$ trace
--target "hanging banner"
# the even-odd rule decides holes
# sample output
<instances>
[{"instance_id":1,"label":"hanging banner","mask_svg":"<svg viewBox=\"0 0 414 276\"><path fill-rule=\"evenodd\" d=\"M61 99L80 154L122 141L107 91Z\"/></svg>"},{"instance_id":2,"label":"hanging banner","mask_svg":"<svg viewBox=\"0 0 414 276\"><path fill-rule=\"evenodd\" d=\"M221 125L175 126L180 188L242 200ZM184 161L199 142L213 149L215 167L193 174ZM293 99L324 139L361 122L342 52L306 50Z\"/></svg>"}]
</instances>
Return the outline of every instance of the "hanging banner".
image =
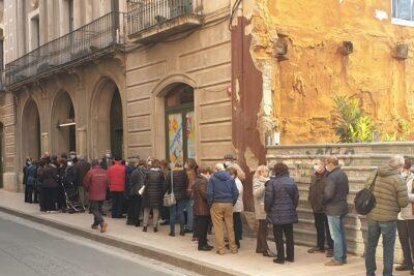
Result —
<instances>
[{"instance_id":1,"label":"hanging banner","mask_svg":"<svg viewBox=\"0 0 414 276\"><path fill-rule=\"evenodd\" d=\"M174 169L176 170L183 169L184 160L183 143L183 130L182 113L172 114L168 115L169 137L169 157Z\"/></svg>"},{"instance_id":2,"label":"hanging banner","mask_svg":"<svg viewBox=\"0 0 414 276\"><path fill-rule=\"evenodd\" d=\"M194 121L195 116L194 111L192 112L188 112L186 115L186 122L187 148L187 152L188 158L192 159L196 159L196 142L195 123L195 119Z\"/></svg>"}]
</instances>

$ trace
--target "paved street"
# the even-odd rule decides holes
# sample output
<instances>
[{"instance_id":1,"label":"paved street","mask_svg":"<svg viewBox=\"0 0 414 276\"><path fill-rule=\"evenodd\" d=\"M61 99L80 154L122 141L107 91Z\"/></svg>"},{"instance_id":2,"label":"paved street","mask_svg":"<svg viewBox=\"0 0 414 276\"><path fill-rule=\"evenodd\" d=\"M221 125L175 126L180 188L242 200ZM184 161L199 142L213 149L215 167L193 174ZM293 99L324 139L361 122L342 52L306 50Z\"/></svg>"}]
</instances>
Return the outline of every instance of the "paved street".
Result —
<instances>
[{"instance_id":1,"label":"paved street","mask_svg":"<svg viewBox=\"0 0 414 276\"><path fill-rule=\"evenodd\" d=\"M55 230L42 226L37 226L32 222L28 222L0 213L0 275L9 276L21 276L44 275L50 276L54 275L59 276L92 276L97 275L101 276L118 275L126 276L133 275L190 275L186 273L175 272L175 268L159 264L154 261L113 248L105 246Z\"/></svg>"}]
</instances>

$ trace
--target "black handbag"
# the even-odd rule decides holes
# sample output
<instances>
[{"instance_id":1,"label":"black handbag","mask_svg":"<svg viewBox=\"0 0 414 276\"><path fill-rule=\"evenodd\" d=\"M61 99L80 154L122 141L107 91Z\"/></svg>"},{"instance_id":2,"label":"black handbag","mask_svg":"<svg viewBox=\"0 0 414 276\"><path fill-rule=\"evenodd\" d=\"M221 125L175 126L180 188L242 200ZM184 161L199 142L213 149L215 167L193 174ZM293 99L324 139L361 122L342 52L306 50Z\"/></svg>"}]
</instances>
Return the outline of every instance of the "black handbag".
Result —
<instances>
[{"instance_id":1,"label":"black handbag","mask_svg":"<svg viewBox=\"0 0 414 276\"><path fill-rule=\"evenodd\" d=\"M378 172L376 172L375 176L372 182L369 186L359 191L356 195L354 201L354 205L357 213L361 215L366 215L372 211L376 204L376 200L375 196L372 191L375 186L376 179L378 175Z\"/></svg>"}]
</instances>

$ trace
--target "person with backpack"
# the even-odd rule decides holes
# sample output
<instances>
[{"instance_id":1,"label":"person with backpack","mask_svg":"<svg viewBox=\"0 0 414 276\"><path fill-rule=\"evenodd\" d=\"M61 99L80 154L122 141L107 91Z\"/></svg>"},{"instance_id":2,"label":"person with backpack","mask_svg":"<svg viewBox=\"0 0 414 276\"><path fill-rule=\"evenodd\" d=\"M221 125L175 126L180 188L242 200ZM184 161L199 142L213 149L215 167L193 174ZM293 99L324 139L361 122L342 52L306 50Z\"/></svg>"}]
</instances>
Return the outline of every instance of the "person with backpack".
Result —
<instances>
[{"instance_id":1,"label":"person with backpack","mask_svg":"<svg viewBox=\"0 0 414 276\"><path fill-rule=\"evenodd\" d=\"M408 197L411 204L408 204L407 207L403 208L398 216L397 227L398 234L401 246L403 253L403 264L395 268L396 271L411 271L411 275L414 275L413 265L414 249L414 217L413 210L414 196L413 185L414 175L411 171L412 162L409 158L405 158L405 162L403 170L401 174L402 177L407 186Z\"/></svg>"},{"instance_id":2,"label":"person with backpack","mask_svg":"<svg viewBox=\"0 0 414 276\"><path fill-rule=\"evenodd\" d=\"M317 239L316 246L309 249L307 253L325 253L325 241L327 241L328 249L327 247L326 257L333 257L333 241L330 234L328 219L324 211L324 208L322 204L322 200L327 179L326 176L326 170L325 168L326 164L325 159L319 159L317 163L314 167L314 172L311 178L311 182L309 190L308 201L312 207L314 218L314 222L317 234Z\"/></svg>"},{"instance_id":3,"label":"person with backpack","mask_svg":"<svg viewBox=\"0 0 414 276\"><path fill-rule=\"evenodd\" d=\"M407 187L400 174L403 170L404 164L404 157L400 155L394 155L385 166L379 168L377 177L372 190L376 200L376 205L368 215L368 235L367 239L365 259L366 276L374 276L377 268L376 263L376 248L381 235L383 239L383 263L384 265L383 276L392 276L394 257L394 248L396 236L397 222L398 214L400 210L408 205L408 201Z\"/></svg>"},{"instance_id":4,"label":"person with backpack","mask_svg":"<svg viewBox=\"0 0 414 276\"><path fill-rule=\"evenodd\" d=\"M334 242L334 254L333 259L324 264L327 266L338 266L346 264L347 260L347 244L344 223L345 216L349 212L348 207L347 199L349 192L349 182L346 173L340 168L338 159L335 155L331 155L326 158L326 187L325 185L322 201L323 206L328 219L329 227L331 236Z\"/></svg>"}]
</instances>

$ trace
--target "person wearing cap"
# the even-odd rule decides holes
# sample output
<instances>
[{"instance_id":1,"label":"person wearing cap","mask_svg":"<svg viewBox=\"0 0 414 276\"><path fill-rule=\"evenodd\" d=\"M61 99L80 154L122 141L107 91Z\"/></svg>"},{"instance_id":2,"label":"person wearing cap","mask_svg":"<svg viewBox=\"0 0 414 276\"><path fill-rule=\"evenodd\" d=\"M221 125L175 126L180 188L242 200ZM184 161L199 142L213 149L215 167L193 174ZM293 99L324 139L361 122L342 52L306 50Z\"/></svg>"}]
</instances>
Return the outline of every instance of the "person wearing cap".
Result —
<instances>
[{"instance_id":1,"label":"person wearing cap","mask_svg":"<svg viewBox=\"0 0 414 276\"><path fill-rule=\"evenodd\" d=\"M224 160L223 164L225 168L226 169L230 167L235 163L236 163L236 161L233 155L231 154L227 154L224 156Z\"/></svg>"},{"instance_id":2,"label":"person wearing cap","mask_svg":"<svg viewBox=\"0 0 414 276\"><path fill-rule=\"evenodd\" d=\"M122 218L122 211L123 201L125 189L126 174L126 170L125 166L121 164L121 158L117 156L115 159L115 163L107 170L107 174L109 179L109 184L112 200L112 218Z\"/></svg>"}]
</instances>

